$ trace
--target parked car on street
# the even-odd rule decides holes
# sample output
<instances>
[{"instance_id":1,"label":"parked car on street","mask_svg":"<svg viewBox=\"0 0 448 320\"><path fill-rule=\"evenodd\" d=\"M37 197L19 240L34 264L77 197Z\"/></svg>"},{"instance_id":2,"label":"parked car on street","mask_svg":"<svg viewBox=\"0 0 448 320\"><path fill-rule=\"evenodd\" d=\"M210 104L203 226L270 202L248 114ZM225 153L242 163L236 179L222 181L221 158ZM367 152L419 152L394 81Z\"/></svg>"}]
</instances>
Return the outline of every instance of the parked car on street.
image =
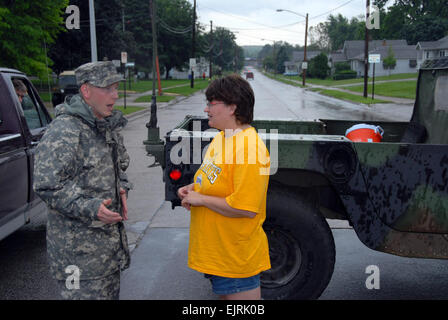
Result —
<instances>
[{"instance_id":1,"label":"parked car on street","mask_svg":"<svg viewBox=\"0 0 448 320\"><path fill-rule=\"evenodd\" d=\"M50 116L36 90L24 73L12 69L0 68L0 200L0 240L6 237L30 221L36 215L46 210L46 206L40 198L36 196L32 188L34 156L35 149L51 120ZM20 102L13 85L13 80L20 80L26 87L27 93Z\"/></svg>"}]
</instances>

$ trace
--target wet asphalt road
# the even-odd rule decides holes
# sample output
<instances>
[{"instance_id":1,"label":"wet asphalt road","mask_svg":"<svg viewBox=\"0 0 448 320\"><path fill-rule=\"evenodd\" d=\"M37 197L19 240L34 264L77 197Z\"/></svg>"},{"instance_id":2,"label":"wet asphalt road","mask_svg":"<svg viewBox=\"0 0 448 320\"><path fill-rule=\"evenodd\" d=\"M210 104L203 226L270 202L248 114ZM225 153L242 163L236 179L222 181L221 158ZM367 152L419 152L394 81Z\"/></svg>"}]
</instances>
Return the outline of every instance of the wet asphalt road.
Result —
<instances>
[{"instance_id":1,"label":"wet asphalt road","mask_svg":"<svg viewBox=\"0 0 448 320\"><path fill-rule=\"evenodd\" d=\"M136 214L127 225L134 246L132 266L122 276L122 299L215 299L207 281L199 274L185 267L188 241L188 216L178 208L173 212L163 200L163 187L160 168L147 168L148 162L141 144L146 135L147 114L130 121L124 133L125 141L133 161L128 173L136 184L129 210ZM447 261L407 259L373 251L363 246L351 229L333 229L337 251L335 270L331 282L320 299L446 299L448 295ZM325 97L267 79L255 71L255 79L252 83L256 96L256 118L313 120L320 118L372 120L386 119L404 121L410 118L411 106L375 106L370 108ZM27 226L0 242L0 299L58 299L54 283L48 272L45 249L45 218ZM204 95L197 95L174 105L160 109L158 115L162 135L180 121L187 114L203 115ZM371 265L377 266L380 273L380 289L367 289L365 283L368 276L365 269Z\"/></svg>"}]
</instances>

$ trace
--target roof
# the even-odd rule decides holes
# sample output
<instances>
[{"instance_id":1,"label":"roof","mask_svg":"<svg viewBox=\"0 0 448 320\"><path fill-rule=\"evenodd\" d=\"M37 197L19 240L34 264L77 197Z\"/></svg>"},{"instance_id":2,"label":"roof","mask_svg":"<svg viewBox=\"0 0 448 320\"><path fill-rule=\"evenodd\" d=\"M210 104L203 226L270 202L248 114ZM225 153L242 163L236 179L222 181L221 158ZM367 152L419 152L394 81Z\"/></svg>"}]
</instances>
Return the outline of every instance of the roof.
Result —
<instances>
[{"instance_id":1,"label":"roof","mask_svg":"<svg viewBox=\"0 0 448 320\"><path fill-rule=\"evenodd\" d=\"M365 51L365 40L352 40L344 42L343 52L345 53L347 60L353 59ZM372 50L383 47L390 47L388 46L396 47L400 47L407 46L407 40L388 40L377 40L369 41L369 51Z\"/></svg>"},{"instance_id":2,"label":"roof","mask_svg":"<svg viewBox=\"0 0 448 320\"><path fill-rule=\"evenodd\" d=\"M375 49L369 50L369 54L380 54L382 59L382 60L389 55L389 48L392 48L393 54L395 59L400 60L412 60L412 59L416 60L418 52L417 51L413 45L405 45L407 46L385 47L380 47ZM365 57L364 52L352 59L356 60L364 61Z\"/></svg>"},{"instance_id":3,"label":"roof","mask_svg":"<svg viewBox=\"0 0 448 320\"><path fill-rule=\"evenodd\" d=\"M348 61L344 53L337 52L335 53L331 53L329 58L333 63L342 62Z\"/></svg>"},{"instance_id":4,"label":"roof","mask_svg":"<svg viewBox=\"0 0 448 320\"><path fill-rule=\"evenodd\" d=\"M66 76L73 75L73 76L75 75L75 71L71 70L67 71L63 71L60 75L61 76Z\"/></svg>"},{"instance_id":5,"label":"roof","mask_svg":"<svg viewBox=\"0 0 448 320\"><path fill-rule=\"evenodd\" d=\"M304 51L293 51L293 61L295 62L299 62L304 60ZM307 51L307 59L308 61L321 53L321 51Z\"/></svg>"},{"instance_id":6,"label":"roof","mask_svg":"<svg viewBox=\"0 0 448 320\"><path fill-rule=\"evenodd\" d=\"M429 60L425 60L423 64L422 64L420 68L421 70L436 69L448 69L448 57L444 57L444 58Z\"/></svg>"},{"instance_id":7,"label":"roof","mask_svg":"<svg viewBox=\"0 0 448 320\"><path fill-rule=\"evenodd\" d=\"M418 42L417 46L420 46L420 48L425 49L430 49L428 50L434 49L432 50L448 49L448 36L447 36L443 38L438 40L439 41L422 41Z\"/></svg>"},{"instance_id":8,"label":"roof","mask_svg":"<svg viewBox=\"0 0 448 320\"><path fill-rule=\"evenodd\" d=\"M15 69L5 68L1 68L0 66L0 72L14 73L18 73L19 74L24 75L24 73Z\"/></svg>"}]
</instances>

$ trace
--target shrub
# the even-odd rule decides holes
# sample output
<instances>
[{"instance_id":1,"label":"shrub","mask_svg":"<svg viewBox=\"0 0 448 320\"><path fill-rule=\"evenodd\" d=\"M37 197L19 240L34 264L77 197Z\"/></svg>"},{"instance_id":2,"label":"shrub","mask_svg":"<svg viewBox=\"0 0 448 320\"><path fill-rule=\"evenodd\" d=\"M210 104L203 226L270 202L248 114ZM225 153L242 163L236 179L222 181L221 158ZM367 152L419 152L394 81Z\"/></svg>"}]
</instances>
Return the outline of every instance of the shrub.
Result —
<instances>
[{"instance_id":1,"label":"shrub","mask_svg":"<svg viewBox=\"0 0 448 320\"><path fill-rule=\"evenodd\" d=\"M339 62L335 64L335 73L340 73L341 71L350 70L351 70L351 67L349 63L345 62Z\"/></svg>"},{"instance_id":2,"label":"shrub","mask_svg":"<svg viewBox=\"0 0 448 320\"><path fill-rule=\"evenodd\" d=\"M357 73L356 71L348 70L343 70L333 75L333 80L339 80L352 79L357 78Z\"/></svg>"}]
</instances>

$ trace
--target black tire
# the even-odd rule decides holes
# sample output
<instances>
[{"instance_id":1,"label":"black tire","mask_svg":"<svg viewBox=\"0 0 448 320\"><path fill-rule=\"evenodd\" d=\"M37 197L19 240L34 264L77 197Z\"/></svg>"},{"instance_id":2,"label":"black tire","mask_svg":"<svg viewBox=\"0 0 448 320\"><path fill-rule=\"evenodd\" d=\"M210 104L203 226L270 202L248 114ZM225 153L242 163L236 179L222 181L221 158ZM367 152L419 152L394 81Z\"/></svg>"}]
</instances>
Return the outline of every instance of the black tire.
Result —
<instances>
[{"instance_id":1,"label":"black tire","mask_svg":"<svg viewBox=\"0 0 448 320\"><path fill-rule=\"evenodd\" d=\"M267 218L263 226L268 238L271 263L271 269L261 273L261 284L262 298L270 300L275 299L290 300L317 299L326 288L333 274L335 259L335 248L333 236L328 224L316 207L306 201L304 197L293 193L284 188L274 187L269 189L267 203Z\"/></svg>"}]
</instances>

